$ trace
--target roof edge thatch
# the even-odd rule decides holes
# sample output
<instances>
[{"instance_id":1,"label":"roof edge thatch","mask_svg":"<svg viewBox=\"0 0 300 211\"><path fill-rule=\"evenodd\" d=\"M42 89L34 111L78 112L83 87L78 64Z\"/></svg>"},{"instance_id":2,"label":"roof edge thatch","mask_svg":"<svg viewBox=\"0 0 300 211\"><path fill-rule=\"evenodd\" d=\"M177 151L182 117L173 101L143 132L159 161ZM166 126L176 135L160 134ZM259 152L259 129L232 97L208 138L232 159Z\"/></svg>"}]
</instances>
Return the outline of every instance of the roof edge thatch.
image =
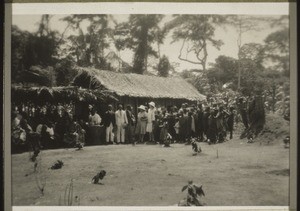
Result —
<instances>
[{"instance_id":1,"label":"roof edge thatch","mask_svg":"<svg viewBox=\"0 0 300 211\"><path fill-rule=\"evenodd\" d=\"M179 76L174 76L166 78L162 77L154 76L143 75L132 73L123 73L115 72L104 70L100 70L93 68L80 67L76 67L78 73L75 77L72 83L74 85L78 85L82 86L86 88L88 87L92 89L100 89L108 91L122 97L123 96L142 98L151 98L176 99L180 100L201 101L206 99L206 96L199 93L194 86ZM162 87L162 89L166 89L159 93L160 90L149 94L149 89L147 93L143 90L144 86L143 82L146 83L151 83L151 81ZM180 86L180 88L185 90L185 94L179 93L177 96L172 89L163 84L166 81L173 86ZM119 89L113 87L114 85L121 86L114 80L119 80L121 79L120 83L123 83L124 90L119 87ZM109 80L113 83L109 85ZM108 78L103 77L103 76L107 76Z\"/></svg>"}]
</instances>

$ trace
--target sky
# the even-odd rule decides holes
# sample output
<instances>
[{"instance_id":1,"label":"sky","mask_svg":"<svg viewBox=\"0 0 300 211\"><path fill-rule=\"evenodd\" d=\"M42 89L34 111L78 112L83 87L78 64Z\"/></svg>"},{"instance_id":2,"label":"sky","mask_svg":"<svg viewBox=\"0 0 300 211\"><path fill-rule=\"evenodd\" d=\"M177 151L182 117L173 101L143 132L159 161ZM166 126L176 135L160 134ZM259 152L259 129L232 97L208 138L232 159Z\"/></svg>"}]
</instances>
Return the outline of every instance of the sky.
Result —
<instances>
[{"instance_id":1,"label":"sky","mask_svg":"<svg viewBox=\"0 0 300 211\"><path fill-rule=\"evenodd\" d=\"M230 57L237 58L238 51L237 40L238 36L237 31L232 27L228 27L224 28L218 27L215 32L215 39L221 39L224 43L219 51L215 47L208 46L208 53L207 64L209 68L209 63L213 63L217 57L221 55L225 55ZM181 46L181 42L170 43L172 42L171 32L165 39L164 44L160 46L161 55L166 55L171 63L177 63L176 71L181 71L187 69L200 68L200 66L192 64L191 63L179 60L178 57ZM21 30L26 30L30 32L35 32L38 27L38 23L41 19L41 15L31 15L28 14L24 15L13 15L12 22L13 25L17 25ZM261 27L261 29L257 31L250 31L243 34L242 40L243 44L248 43L258 43L263 44L264 39L271 33L279 29L276 27L273 28L269 27ZM56 30L62 33L66 27L67 23L61 20L61 19L67 15L60 14L58 15L52 15L50 22L50 27L52 30ZM123 60L130 64L132 63L133 52L129 50L124 50L126 51L122 51L120 55ZM119 22L126 21L129 15L127 14L123 15L117 14L113 14L114 18ZM172 14L167 14L163 20L162 24L166 22L172 18ZM281 16L279 15L269 15L269 17L278 18ZM87 24L83 22L82 26L83 30L86 28ZM70 34L75 33L70 30L66 33ZM149 61L151 62L151 58Z\"/></svg>"}]
</instances>

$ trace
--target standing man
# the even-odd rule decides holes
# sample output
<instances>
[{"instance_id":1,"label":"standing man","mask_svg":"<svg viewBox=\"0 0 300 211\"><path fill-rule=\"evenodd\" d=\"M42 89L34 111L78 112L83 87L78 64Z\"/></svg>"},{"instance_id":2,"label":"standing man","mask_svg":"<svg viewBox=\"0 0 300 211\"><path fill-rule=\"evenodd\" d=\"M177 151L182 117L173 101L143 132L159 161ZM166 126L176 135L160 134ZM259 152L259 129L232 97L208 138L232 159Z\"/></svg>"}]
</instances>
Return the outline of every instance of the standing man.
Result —
<instances>
[{"instance_id":1,"label":"standing man","mask_svg":"<svg viewBox=\"0 0 300 211\"><path fill-rule=\"evenodd\" d=\"M113 111L113 107L112 105L108 105L108 109L105 113L103 120L104 125L106 128L106 144L113 144L114 140L114 136L113 129L115 126L116 122L115 113Z\"/></svg>"},{"instance_id":2,"label":"standing man","mask_svg":"<svg viewBox=\"0 0 300 211\"><path fill-rule=\"evenodd\" d=\"M210 108L208 105L205 109L205 110L203 114L203 132L206 137L206 140L208 140L208 134L209 124Z\"/></svg>"},{"instance_id":3,"label":"standing man","mask_svg":"<svg viewBox=\"0 0 300 211\"><path fill-rule=\"evenodd\" d=\"M230 139L234 138L233 137L234 120L234 108L235 107L231 106L229 108L229 113L227 121L228 129L228 130L230 134Z\"/></svg>"},{"instance_id":4,"label":"standing man","mask_svg":"<svg viewBox=\"0 0 300 211\"><path fill-rule=\"evenodd\" d=\"M134 115L132 111L132 107L131 105L127 105L126 110L126 114L128 122L128 124L125 131L126 136L126 140L128 143L132 143L133 145L134 141L134 132L136 120Z\"/></svg>"},{"instance_id":5,"label":"standing man","mask_svg":"<svg viewBox=\"0 0 300 211\"><path fill-rule=\"evenodd\" d=\"M150 142L151 142L155 143L153 132L153 123L155 120L155 104L154 102L150 102L149 105L150 108L148 110L148 120L146 128L146 132L150 133L149 134L149 138Z\"/></svg>"},{"instance_id":6,"label":"standing man","mask_svg":"<svg viewBox=\"0 0 300 211\"><path fill-rule=\"evenodd\" d=\"M203 116L204 112L203 114L203 108L201 102L198 106L197 117L197 125L198 135L200 140L203 141L203 137L204 129L203 122L204 124Z\"/></svg>"},{"instance_id":7,"label":"standing man","mask_svg":"<svg viewBox=\"0 0 300 211\"><path fill-rule=\"evenodd\" d=\"M118 109L115 113L115 118L117 129L117 144L121 143L125 143L125 128L128 123L128 119L127 118L126 113L123 109L122 103L118 105Z\"/></svg>"}]
</instances>

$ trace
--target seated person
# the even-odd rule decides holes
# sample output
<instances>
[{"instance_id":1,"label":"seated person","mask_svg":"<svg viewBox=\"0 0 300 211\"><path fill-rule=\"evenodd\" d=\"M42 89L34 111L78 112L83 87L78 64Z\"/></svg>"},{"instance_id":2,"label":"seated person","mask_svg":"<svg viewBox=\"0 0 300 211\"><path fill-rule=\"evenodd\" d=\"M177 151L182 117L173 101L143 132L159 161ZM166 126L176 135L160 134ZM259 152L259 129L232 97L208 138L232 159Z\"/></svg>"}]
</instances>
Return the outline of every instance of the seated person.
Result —
<instances>
[{"instance_id":1,"label":"seated person","mask_svg":"<svg viewBox=\"0 0 300 211\"><path fill-rule=\"evenodd\" d=\"M21 145L25 143L26 139L26 132L21 126L22 115L18 114L17 113L12 121L12 144L15 145Z\"/></svg>"},{"instance_id":2,"label":"seated person","mask_svg":"<svg viewBox=\"0 0 300 211\"><path fill-rule=\"evenodd\" d=\"M41 137L41 135L36 132L33 131L31 127L28 123L26 119L22 119L20 124L23 129L25 130L26 134L26 142L27 142L29 147L29 151L33 151L33 154L30 159L34 162L36 161L36 158L40 152L41 146L41 141L40 143Z\"/></svg>"},{"instance_id":3,"label":"seated person","mask_svg":"<svg viewBox=\"0 0 300 211\"><path fill-rule=\"evenodd\" d=\"M92 107L91 114L89 117L89 125L92 126L96 125L100 125L102 120L99 114L97 114L97 112L94 107L93 109Z\"/></svg>"},{"instance_id":4,"label":"seated person","mask_svg":"<svg viewBox=\"0 0 300 211\"><path fill-rule=\"evenodd\" d=\"M77 122L73 122L70 127L67 131L64 136L64 142L66 143L68 147L76 147L79 149L81 149L85 144L85 131Z\"/></svg>"},{"instance_id":5,"label":"seated person","mask_svg":"<svg viewBox=\"0 0 300 211\"><path fill-rule=\"evenodd\" d=\"M55 148L56 144L57 145L52 122L48 121L47 121L43 124L39 124L36 129L36 131L41 137L41 141L42 147L47 148Z\"/></svg>"}]
</instances>

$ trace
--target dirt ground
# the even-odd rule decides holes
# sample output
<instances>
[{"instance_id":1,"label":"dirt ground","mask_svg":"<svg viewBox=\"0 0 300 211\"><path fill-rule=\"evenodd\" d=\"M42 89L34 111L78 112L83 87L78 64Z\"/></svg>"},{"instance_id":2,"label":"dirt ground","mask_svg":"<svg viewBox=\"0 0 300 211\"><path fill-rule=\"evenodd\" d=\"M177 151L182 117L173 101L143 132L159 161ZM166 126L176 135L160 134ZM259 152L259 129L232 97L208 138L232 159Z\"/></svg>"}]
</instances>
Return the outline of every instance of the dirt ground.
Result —
<instances>
[{"instance_id":1,"label":"dirt ground","mask_svg":"<svg viewBox=\"0 0 300 211\"><path fill-rule=\"evenodd\" d=\"M214 145L200 144L204 152L194 157L190 145L174 144L169 148L164 148L159 145L139 145L133 146L127 145L91 146L79 151L72 149L44 150L41 155L41 180L46 182L43 197L39 192L33 172L33 163L29 161L29 152L25 153L12 155L12 173L13 205L52 205L66 205L64 194L67 185L73 178L73 198L78 195L79 201L74 199L72 205L99 206L166 206L175 205L186 196L186 192L181 192L181 188L191 179L197 184L202 184L205 195L201 200L209 206L261 206L265 205L274 206L287 206L289 202L289 150L284 148L281 140L276 140L271 143L257 142L248 145L245 140L234 139L224 143ZM103 185L96 185L91 183L92 177L103 168L108 173L102 181ZM54 162L59 159L65 163L62 169L54 170L49 169Z\"/></svg>"}]
</instances>

